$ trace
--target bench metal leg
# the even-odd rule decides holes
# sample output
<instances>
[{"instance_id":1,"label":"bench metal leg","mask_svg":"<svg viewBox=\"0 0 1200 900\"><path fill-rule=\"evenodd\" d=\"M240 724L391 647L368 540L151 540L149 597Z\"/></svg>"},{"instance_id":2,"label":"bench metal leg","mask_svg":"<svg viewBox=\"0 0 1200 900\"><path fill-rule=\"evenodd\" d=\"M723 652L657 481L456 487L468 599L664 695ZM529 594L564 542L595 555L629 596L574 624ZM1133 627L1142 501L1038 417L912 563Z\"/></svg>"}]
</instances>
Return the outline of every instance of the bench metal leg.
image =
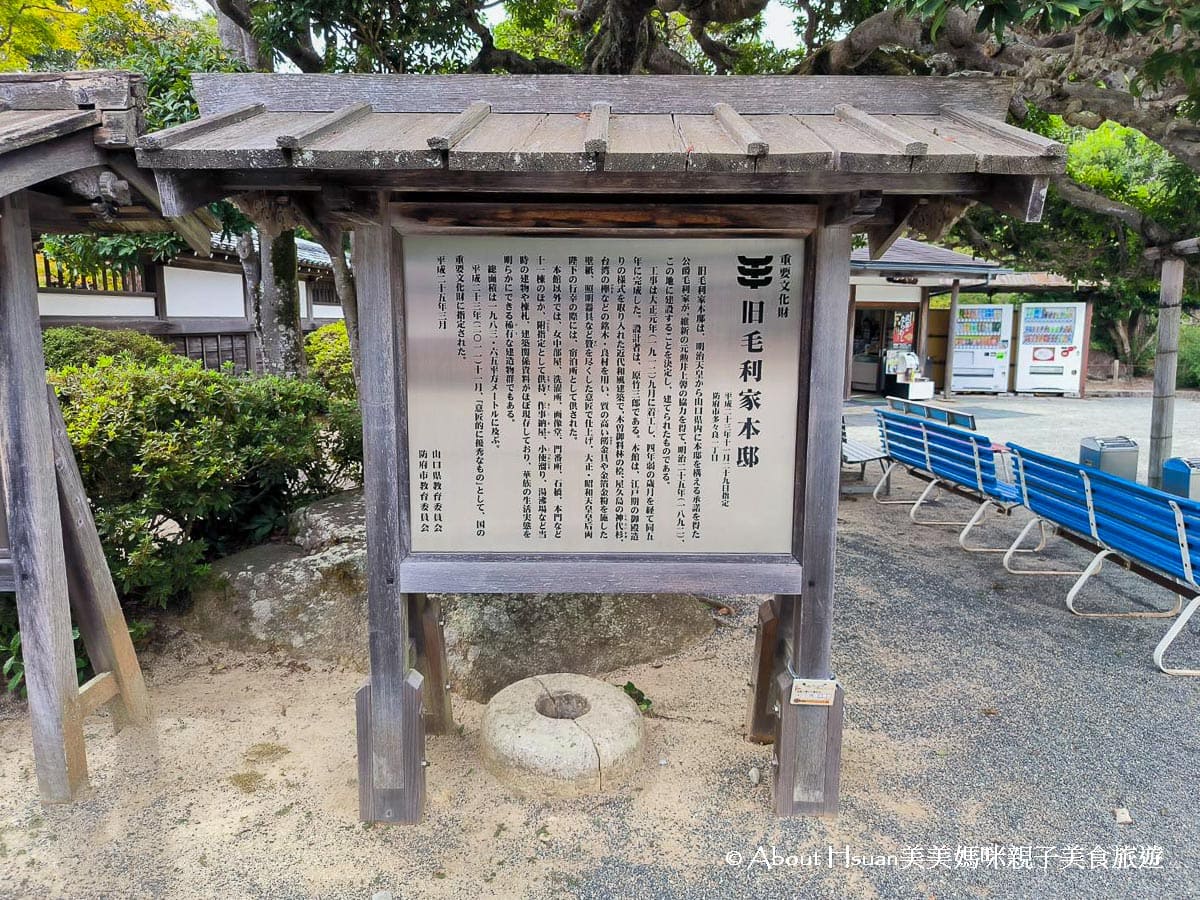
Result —
<instances>
[{"instance_id":1,"label":"bench metal leg","mask_svg":"<svg viewBox=\"0 0 1200 900\"><path fill-rule=\"evenodd\" d=\"M884 466L882 475L872 494L872 498L881 505L912 505L916 498L894 499L880 499L881 494L891 495L891 475L896 468L900 467L901 463L893 462Z\"/></svg>"},{"instance_id":2,"label":"bench metal leg","mask_svg":"<svg viewBox=\"0 0 1200 900\"><path fill-rule=\"evenodd\" d=\"M1042 575L1056 576L1067 575L1078 576L1082 574L1082 570L1024 569L1015 568L1013 564L1013 558L1016 554L1027 553L1036 553L1044 549L1048 538L1047 521L1038 516L1034 516L1025 526L1005 553L1002 561L1006 570L1012 574L1041 576ZM1022 549L1021 546L1035 526L1039 526L1040 532L1039 543L1033 548Z\"/></svg>"},{"instance_id":3,"label":"bench metal leg","mask_svg":"<svg viewBox=\"0 0 1200 900\"><path fill-rule=\"evenodd\" d=\"M940 479L935 478L930 483L911 508L909 514L912 521L919 525L937 526L942 525L964 526L969 525L969 521L951 520L924 520L918 519L917 515L922 505L926 502L941 483Z\"/></svg>"},{"instance_id":4,"label":"bench metal leg","mask_svg":"<svg viewBox=\"0 0 1200 900\"><path fill-rule=\"evenodd\" d=\"M1091 577L1100 571L1105 560L1116 552L1111 550L1102 550L1097 554L1083 571L1067 595L1066 606L1075 615L1088 618L1169 618L1177 615L1182 605L1182 597L1176 594L1176 602L1171 609L1133 612L1089 612L1076 609L1075 600L1079 592Z\"/></svg>"},{"instance_id":5,"label":"bench metal leg","mask_svg":"<svg viewBox=\"0 0 1200 900\"><path fill-rule=\"evenodd\" d=\"M995 547L977 547L969 546L967 542L970 532L981 523L989 510L993 508L999 511L1003 511L1003 507L995 501L989 498L980 505L971 519L960 533L958 540L960 547L967 552L980 553L1034 553L1039 552L1044 548L1046 541L1046 535L1043 527L1039 543L1035 548L1013 550L1009 546Z\"/></svg>"},{"instance_id":6,"label":"bench metal leg","mask_svg":"<svg viewBox=\"0 0 1200 900\"><path fill-rule=\"evenodd\" d=\"M1181 634L1187 625L1189 620L1200 607L1200 595L1196 595L1190 602L1166 633L1154 650L1153 656L1156 666L1163 672L1171 675L1194 676L1200 676L1200 669L1174 668L1169 667L1164 664L1163 658L1166 651L1177 637Z\"/></svg>"}]
</instances>

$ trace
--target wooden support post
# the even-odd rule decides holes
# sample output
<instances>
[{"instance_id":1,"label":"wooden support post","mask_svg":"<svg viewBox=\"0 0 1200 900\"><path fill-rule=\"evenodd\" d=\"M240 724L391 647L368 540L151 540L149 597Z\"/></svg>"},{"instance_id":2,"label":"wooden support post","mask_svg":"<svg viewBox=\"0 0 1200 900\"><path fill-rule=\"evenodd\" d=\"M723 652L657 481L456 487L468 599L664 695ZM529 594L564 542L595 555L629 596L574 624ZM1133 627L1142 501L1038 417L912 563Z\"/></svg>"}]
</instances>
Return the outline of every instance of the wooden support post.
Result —
<instances>
[{"instance_id":1,"label":"wooden support post","mask_svg":"<svg viewBox=\"0 0 1200 900\"><path fill-rule=\"evenodd\" d=\"M818 348L846 346L851 229L848 225L824 226L816 232L812 309L808 333L811 348L807 390L807 419L799 430L806 438L801 559L804 575L801 597L780 599L792 605L789 646L791 671L779 674L780 709L777 740L776 813L783 816L803 814L830 815L837 812L842 722L842 689L837 686L831 706L790 704L791 678L832 680L831 655L835 556L840 464L840 430L845 354L819 352Z\"/></svg>"},{"instance_id":2,"label":"wooden support post","mask_svg":"<svg viewBox=\"0 0 1200 900\"><path fill-rule=\"evenodd\" d=\"M54 455L71 609L96 673L111 675L115 686L112 710L115 729L146 723L151 719L151 706L141 671L94 521L60 408L52 387L46 386Z\"/></svg>"},{"instance_id":3,"label":"wooden support post","mask_svg":"<svg viewBox=\"0 0 1200 900\"><path fill-rule=\"evenodd\" d=\"M1181 317L1181 304L1185 267L1185 261L1179 256L1164 256L1161 265L1161 281L1157 331L1157 349L1154 372L1148 478L1149 486L1161 488L1163 462L1170 456L1172 448L1174 410Z\"/></svg>"},{"instance_id":4,"label":"wooden support post","mask_svg":"<svg viewBox=\"0 0 1200 900\"><path fill-rule=\"evenodd\" d=\"M87 785L87 770L68 595L65 560L52 449L50 421L45 392L45 364L42 350L33 244L26 196L19 192L0 199L0 452L11 550L38 781L43 800L64 803Z\"/></svg>"},{"instance_id":5,"label":"wooden support post","mask_svg":"<svg viewBox=\"0 0 1200 900\"><path fill-rule=\"evenodd\" d=\"M453 728L453 718L440 597L424 594L409 594L409 627L415 650L415 666L424 678L424 720L426 733L447 735Z\"/></svg>"},{"instance_id":6,"label":"wooden support post","mask_svg":"<svg viewBox=\"0 0 1200 900\"><path fill-rule=\"evenodd\" d=\"M359 299L362 370L361 402L364 427L364 482L366 506L370 680L357 696L360 817L367 822L418 822L425 802L424 736L421 724L422 676L408 668L408 597L401 591L399 565L411 541L402 524L401 510L408 505L407 436L400 429L407 400L404 378L404 307L401 240L385 214L377 223L358 227L355 238L356 272Z\"/></svg>"},{"instance_id":7,"label":"wooden support post","mask_svg":"<svg viewBox=\"0 0 1200 900\"><path fill-rule=\"evenodd\" d=\"M960 280L954 279L952 283L951 294L951 303L949 315L946 356L944 372L943 398L949 400L953 397L952 383L954 358L954 347L956 323L959 305Z\"/></svg>"},{"instance_id":8,"label":"wooden support post","mask_svg":"<svg viewBox=\"0 0 1200 900\"><path fill-rule=\"evenodd\" d=\"M760 605L759 609L750 685L751 691L746 730L746 739L754 743L765 744L774 742L777 716L774 708L777 700L774 681L776 673L780 668L782 646L780 626L780 598L774 597Z\"/></svg>"}]
</instances>

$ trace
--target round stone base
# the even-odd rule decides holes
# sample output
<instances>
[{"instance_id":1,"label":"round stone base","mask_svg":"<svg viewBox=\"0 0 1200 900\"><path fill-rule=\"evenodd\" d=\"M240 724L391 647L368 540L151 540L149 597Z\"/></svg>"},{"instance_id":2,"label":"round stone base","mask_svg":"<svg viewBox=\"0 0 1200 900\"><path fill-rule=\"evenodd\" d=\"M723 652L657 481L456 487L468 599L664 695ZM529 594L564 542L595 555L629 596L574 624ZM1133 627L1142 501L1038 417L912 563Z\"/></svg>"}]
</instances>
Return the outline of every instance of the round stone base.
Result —
<instances>
[{"instance_id":1,"label":"round stone base","mask_svg":"<svg viewBox=\"0 0 1200 900\"><path fill-rule=\"evenodd\" d=\"M562 673L528 677L501 690L488 703L482 722L482 751L487 768L503 783L521 796L536 798L573 797L603 792L625 783L641 764L644 735L642 713L622 689L586 676Z\"/></svg>"}]
</instances>

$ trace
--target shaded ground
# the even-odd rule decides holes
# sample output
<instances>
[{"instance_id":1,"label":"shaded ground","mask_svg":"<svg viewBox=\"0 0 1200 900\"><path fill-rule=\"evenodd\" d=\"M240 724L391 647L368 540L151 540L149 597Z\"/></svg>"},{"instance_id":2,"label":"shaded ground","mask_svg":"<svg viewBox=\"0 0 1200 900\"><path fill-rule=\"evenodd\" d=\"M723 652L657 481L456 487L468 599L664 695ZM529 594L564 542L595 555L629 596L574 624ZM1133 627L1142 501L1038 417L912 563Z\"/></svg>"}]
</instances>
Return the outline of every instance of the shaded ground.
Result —
<instances>
[{"instance_id":1,"label":"shaded ground","mask_svg":"<svg viewBox=\"0 0 1200 900\"><path fill-rule=\"evenodd\" d=\"M101 716L88 721L93 794L72 807L43 808L36 798L27 715L12 703L0 710L0 898L366 898L383 889L405 898L1098 897L1186 897L1200 894L1199 682L1156 674L1149 655L1165 627L1164 621L1077 620L1061 605L1070 579L1009 577L994 556L961 553L949 529L912 526L904 509L848 497L842 504L834 663L847 695L842 814L836 821L774 820L769 813L770 776L754 787L749 767L769 772L770 750L741 740L756 598L736 598L714 637L674 658L609 674L614 684L633 680L653 701L646 766L632 788L610 798L540 804L510 798L482 769L477 749L481 705L456 701L461 734L429 739L428 816L420 826L366 828L357 822L352 697L360 676L314 662L311 666L234 653L167 633L145 661L159 718L153 733L112 735ZM998 846L1050 848L1065 857L1102 848L1108 868L1067 869L1055 855L1047 869L828 867L828 853L887 854ZM1089 594L1098 603L1170 604L1166 594L1120 572L1097 581ZM1116 847L1162 847L1160 869L1113 870ZM759 846L798 856L796 866L750 865ZM1200 635L1185 636L1180 661L1200 662ZM981 536L1011 535L1020 522L999 520ZM1080 553L1059 542L1051 548L1060 561L1081 561ZM1116 825L1112 810L1128 807L1134 824ZM897 494L915 485L899 477Z\"/></svg>"}]
</instances>

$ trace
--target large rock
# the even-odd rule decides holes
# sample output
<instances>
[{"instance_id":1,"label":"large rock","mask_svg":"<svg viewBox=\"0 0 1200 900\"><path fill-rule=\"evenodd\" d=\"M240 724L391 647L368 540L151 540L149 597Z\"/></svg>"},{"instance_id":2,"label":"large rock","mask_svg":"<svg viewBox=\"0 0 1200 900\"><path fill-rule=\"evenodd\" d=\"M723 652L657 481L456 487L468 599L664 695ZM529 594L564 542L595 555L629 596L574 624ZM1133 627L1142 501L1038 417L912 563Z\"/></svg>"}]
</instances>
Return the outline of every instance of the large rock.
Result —
<instances>
[{"instance_id":1,"label":"large rock","mask_svg":"<svg viewBox=\"0 0 1200 900\"><path fill-rule=\"evenodd\" d=\"M361 492L347 492L314 504L292 515L290 543L263 545L223 559L214 565L214 585L196 592L186 624L213 639L245 649L266 648L283 650L299 658L326 658L365 671L368 666L366 604L364 509ZM454 691L473 699L486 700L506 686L527 677L552 671L593 675L668 655L707 637L714 627L708 606L686 595L538 595L444 595L448 665Z\"/></svg>"}]
</instances>

